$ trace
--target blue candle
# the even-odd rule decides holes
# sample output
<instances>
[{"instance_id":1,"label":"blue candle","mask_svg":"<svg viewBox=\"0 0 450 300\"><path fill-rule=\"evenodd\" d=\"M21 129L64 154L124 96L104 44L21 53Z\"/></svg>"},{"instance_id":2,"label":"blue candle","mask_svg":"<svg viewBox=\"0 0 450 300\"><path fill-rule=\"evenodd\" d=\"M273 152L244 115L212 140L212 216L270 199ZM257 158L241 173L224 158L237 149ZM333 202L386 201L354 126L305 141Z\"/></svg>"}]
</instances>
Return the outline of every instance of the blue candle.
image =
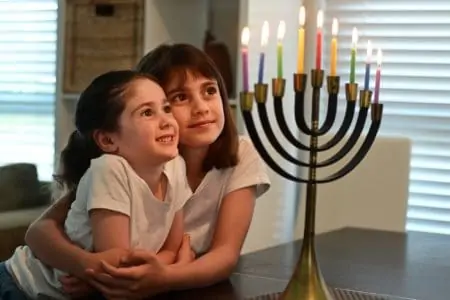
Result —
<instances>
[{"instance_id":1,"label":"blue candle","mask_svg":"<svg viewBox=\"0 0 450 300\"><path fill-rule=\"evenodd\" d=\"M262 52L260 53L259 64L258 81L259 84L261 84L263 83L264 63L265 56L264 52Z\"/></svg>"},{"instance_id":2,"label":"blue candle","mask_svg":"<svg viewBox=\"0 0 450 300\"><path fill-rule=\"evenodd\" d=\"M371 63L372 49L370 40L368 41L367 52L366 62L365 71L364 90L369 90L370 71L371 66L370 65Z\"/></svg>"},{"instance_id":3,"label":"blue candle","mask_svg":"<svg viewBox=\"0 0 450 300\"><path fill-rule=\"evenodd\" d=\"M266 20L263 24L262 28L261 37L261 48L262 48L259 59L258 80L258 84L262 84L264 80L264 69L265 53L265 49L267 45L268 41L269 33L269 25L267 21Z\"/></svg>"}]
</instances>

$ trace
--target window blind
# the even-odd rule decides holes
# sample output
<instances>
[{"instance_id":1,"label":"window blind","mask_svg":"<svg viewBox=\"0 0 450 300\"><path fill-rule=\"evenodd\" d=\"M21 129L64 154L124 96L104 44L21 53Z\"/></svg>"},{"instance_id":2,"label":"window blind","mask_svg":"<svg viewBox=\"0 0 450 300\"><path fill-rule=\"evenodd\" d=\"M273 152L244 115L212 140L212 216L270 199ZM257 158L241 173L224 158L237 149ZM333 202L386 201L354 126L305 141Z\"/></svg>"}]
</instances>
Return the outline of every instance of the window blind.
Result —
<instances>
[{"instance_id":1,"label":"window blind","mask_svg":"<svg viewBox=\"0 0 450 300\"><path fill-rule=\"evenodd\" d=\"M407 230L450 234L450 17L450 2L443 0L430 0L426 1L414 0L328 0L326 4L325 16L325 62L328 69L332 18L339 18L339 37L338 71L342 78L342 84L348 81L350 60L350 51L352 30L355 26L359 32L357 67L357 81L363 86L364 62L366 55L367 40L371 40L374 49L373 56L371 87L373 89L376 64L376 50L379 46L383 52L383 59L380 100L386 104L380 134L391 134L408 136L412 141L412 151L408 211L407 216Z\"/></svg>"},{"instance_id":2,"label":"window blind","mask_svg":"<svg viewBox=\"0 0 450 300\"><path fill-rule=\"evenodd\" d=\"M50 180L53 170L54 142L54 112L56 69L57 26L57 0L15 0L13 1L0 1L0 144L0 165L21 162L33 163L37 167L40 180Z\"/></svg>"}]
</instances>

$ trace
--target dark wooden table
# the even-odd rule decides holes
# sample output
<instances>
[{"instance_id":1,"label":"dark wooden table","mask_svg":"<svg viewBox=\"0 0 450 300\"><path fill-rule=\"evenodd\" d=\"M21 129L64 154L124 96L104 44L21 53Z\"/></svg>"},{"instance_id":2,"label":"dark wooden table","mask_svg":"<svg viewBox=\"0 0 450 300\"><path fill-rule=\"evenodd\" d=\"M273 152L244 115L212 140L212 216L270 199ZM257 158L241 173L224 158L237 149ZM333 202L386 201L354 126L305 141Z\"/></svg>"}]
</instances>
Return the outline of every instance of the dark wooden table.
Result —
<instances>
[{"instance_id":1,"label":"dark wooden table","mask_svg":"<svg viewBox=\"0 0 450 300\"><path fill-rule=\"evenodd\" d=\"M350 228L346 228L317 236L316 243L318 258L324 277L330 286L373 293L398 296L422 300L450 300L450 236L421 233L398 233ZM165 295L163 299L208 299L221 300L242 299L269 293L279 292L283 290L293 271L301 246L301 241L294 242L242 256L235 273L229 280L208 288L181 292Z\"/></svg>"}]
</instances>

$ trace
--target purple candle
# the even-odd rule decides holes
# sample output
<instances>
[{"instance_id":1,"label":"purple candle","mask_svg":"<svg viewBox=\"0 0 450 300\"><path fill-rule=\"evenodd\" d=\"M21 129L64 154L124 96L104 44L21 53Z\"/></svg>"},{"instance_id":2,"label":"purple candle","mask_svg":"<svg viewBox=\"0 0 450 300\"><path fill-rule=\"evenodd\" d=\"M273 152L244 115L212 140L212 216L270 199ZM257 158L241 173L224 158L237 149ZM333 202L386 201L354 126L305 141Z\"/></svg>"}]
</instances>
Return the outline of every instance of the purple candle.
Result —
<instances>
[{"instance_id":1,"label":"purple candle","mask_svg":"<svg viewBox=\"0 0 450 300\"><path fill-rule=\"evenodd\" d=\"M374 103L378 104L379 102L379 92L380 88L381 70L382 52L379 48L378 50L378 54L376 75L375 82L374 101Z\"/></svg>"},{"instance_id":2,"label":"purple candle","mask_svg":"<svg viewBox=\"0 0 450 300\"><path fill-rule=\"evenodd\" d=\"M249 81L248 76L249 78L248 67L248 49L243 49L242 52L243 70L243 90L246 92L250 91L249 90Z\"/></svg>"}]
</instances>

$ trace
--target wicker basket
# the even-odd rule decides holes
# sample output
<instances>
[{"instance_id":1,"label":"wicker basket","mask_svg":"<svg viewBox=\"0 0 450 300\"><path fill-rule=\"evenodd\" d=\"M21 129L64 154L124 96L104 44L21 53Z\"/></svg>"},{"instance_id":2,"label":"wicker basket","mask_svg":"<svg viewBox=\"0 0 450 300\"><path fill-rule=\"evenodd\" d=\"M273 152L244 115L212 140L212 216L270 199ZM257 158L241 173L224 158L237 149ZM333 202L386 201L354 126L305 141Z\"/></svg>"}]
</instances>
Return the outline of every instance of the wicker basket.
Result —
<instances>
[{"instance_id":1,"label":"wicker basket","mask_svg":"<svg viewBox=\"0 0 450 300\"><path fill-rule=\"evenodd\" d=\"M144 6L144 0L68 0L66 7L65 42L63 93L79 93L87 86L94 77L111 70L132 68L142 56L143 46Z\"/></svg>"}]
</instances>

